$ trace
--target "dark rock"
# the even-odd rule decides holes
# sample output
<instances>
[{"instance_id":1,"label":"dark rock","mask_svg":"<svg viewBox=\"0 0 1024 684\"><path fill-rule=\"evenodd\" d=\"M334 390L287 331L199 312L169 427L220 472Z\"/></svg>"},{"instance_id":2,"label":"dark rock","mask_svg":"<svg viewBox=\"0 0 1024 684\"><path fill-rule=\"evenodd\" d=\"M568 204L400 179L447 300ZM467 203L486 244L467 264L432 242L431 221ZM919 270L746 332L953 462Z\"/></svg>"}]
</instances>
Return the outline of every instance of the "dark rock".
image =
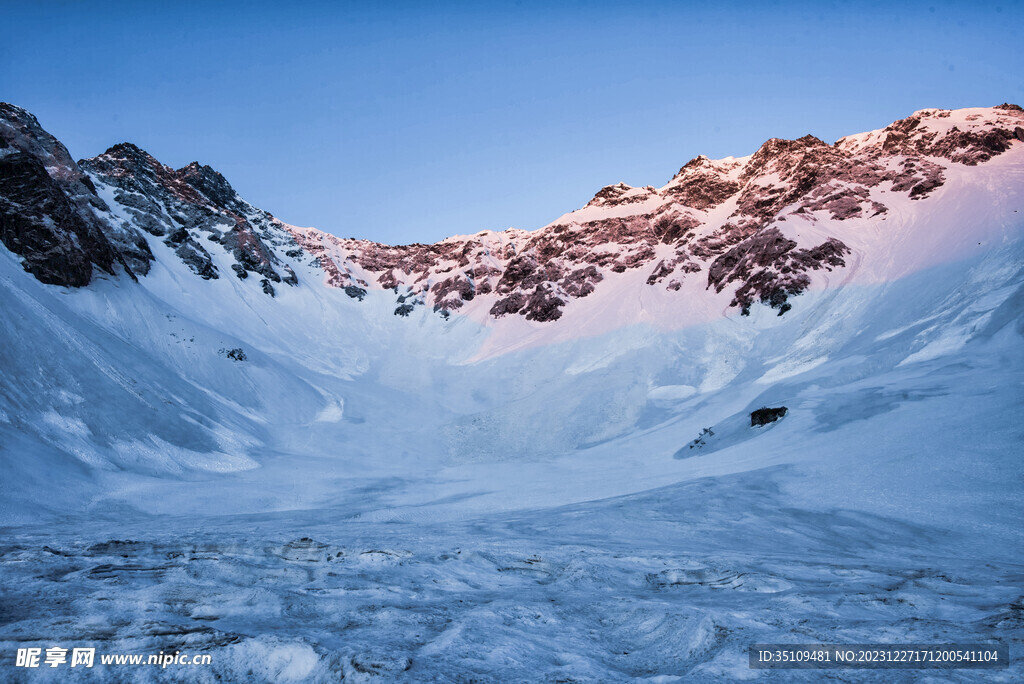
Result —
<instances>
[{"instance_id":1,"label":"dark rock","mask_svg":"<svg viewBox=\"0 0 1024 684\"><path fill-rule=\"evenodd\" d=\"M537 263L531 256L516 256L509 261L501 278L496 288L496 292L501 293L506 293L511 292L525 285L529 285L531 278L537 271Z\"/></svg>"},{"instance_id":2,"label":"dark rock","mask_svg":"<svg viewBox=\"0 0 1024 684\"><path fill-rule=\"evenodd\" d=\"M687 162L671 181L666 192L682 205L703 211L711 209L721 204L739 191L741 187L739 183L726 177L719 169L715 168L708 158L702 155Z\"/></svg>"},{"instance_id":3,"label":"dark rock","mask_svg":"<svg viewBox=\"0 0 1024 684\"><path fill-rule=\"evenodd\" d=\"M229 349L221 348L219 353L235 361L247 361L247 356L242 348L235 348Z\"/></svg>"},{"instance_id":4,"label":"dark rock","mask_svg":"<svg viewBox=\"0 0 1024 684\"><path fill-rule=\"evenodd\" d=\"M508 314L515 314L522 310L527 301L527 297L521 293L515 292L497 301L491 308L489 312L492 316L499 318Z\"/></svg>"},{"instance_id":5,"label":"dark rock","mask_svg":"<svg viewBox=\"0 0 1024 684\"><path fill-rule=\"evenodd\" d=\"M276 297L276 292L274 288L269 279L264 278L260 282L262 289L264 293L269 295L272 297Z\"/></svg>"},{"instance_id":6,"label":"dark rock","mask_svg":"<svg viewBox=\"0 0 1024 684\"><path fill-rule=\"evenodd\" d=\"M580 298L587 296L595 290L595 284L603 280L603 276L594 265L590 265L585 267L577 269L568 274L559 284L563 291L568 295L573 297Z\"/></svg>"},{"instance_id":7,"label":"dark rock","mask_svg":"<svg viewBox=\"0 0 1024 684\"><path fill-rule=\"evenodd\" d=\"M219 274L208 253L205 249L191 241L183 244L175 250L175 254L195 273L205 280L219 279Z\"/></svg>"},{"instance_id":8,"label":"dark rock","mask_svg":"<svg viewBox=\"0 0 1024 684\"><path fill-rule=\"evenodd\" d=\"M707 445L706 439L709 437L713 437L715 434L711 428L705 427L699 435L688 446L689 449L700 449Z\"/></svg>"},{"instance_id":9,"label":"dark rock","mask_svg":"<svg viewBox=\"0 0 1024 684\"><path fill-rule=\"evenodd\" d=\"M367 293L366 289L356 286L352 285L344 286L344 291L349 297L357 299L362 302Z\"/></svg>"},{"instance_id":10,"label":"dark rock","mask_svg":"<svg viewBox=\"0 0 1024 684\"><path fill-rule=\"evenodd\" d=\"M435 303L433 307L435 311L445 308L450 310L460 308L465 301L470 301L476 296L476 291L472 282L463 276L453 276L437 283L431 288Z\"/></svg>"},{"instance_id":11,"label":"dark rock","mask_svg":"<svg viewBox=\"0 0 1024 684\"><path fill-rule=\"evenodd\" d=\"M5 152L0 159L0 239L8 249L22 258L23 267L43 283L78 287L90 283L94 266L113 275L118 264L134 279L134 273L126 260L111 243L104 231L105 223L96 213L108 211L108 207L96 194L95 186L74 162L63 145L43 129L31 114L22 109L6 103L0 103L0 136ZM129 233L123 236L125 245L130 247L132 260L148 269L149 247L141 247L137 235Z\"/></svg>"},{"instance_id":12,"label":"dark rock","mask_svg":"<svg viewBox=\"0 0 1024 684\"><path fill-rule=\"evenodd\" d=\"M686 238L693 230L701 225L701 221L688 214L682 215L674 214L660 217L654 222L653 231L660 241L666 244L671 244ZM736 183L732 183L735 188L733 192L739 189Z\"/></svg>"},{"instance_id":13,"label":"dark rock","mask_svg":"<svg viewBox=\"0 0 1024 684\"><path fill-rule=\"evenodd\" d=\"M216 206L220 208L239 213L245 213L245 208L242 201L223 175L206 165L201 165L197 162L193 162L177 171L177 176L200 192Z\"/></svg>"},{"instance_id":14,"label":"dark rock","mask_svg":"<svg viewBox=\"0 0 1024 684\"><path fill-rule=\"evenodd\" d=\"M565 305L565 301L553 295L551 291L546 287L539 285L528 299L524 307L527 313L526 319L541 322L558 320L562 314L561 307Z\"/></svg>"},{"instance_id":15,"label":"dark rock","mask_svg":"<svg viewBox=\"0 0 1024 684\"><path fill-rule=\"evenodd\" d=\"M887 134L883 146L883 151L888 154L920 157L925 156L940 157L958 163L970 166L985 162L1009 149L1010 143L1016 136L1012 130L995 125L987 128L962 130L955 125L941 134L937 131L929 129L920 116L913 116L893 123L885 129ZM998 109L1016 114L1015 105L1004 105ZM948 112L932 113L936 117L948 116Z\"/></svg>"},{"instance_id":16,"label":"dark rock","mask_svg":"<svg viewBox=\"0 0 1024 684\"><path fill-rule=\"evenodd\" d=\"M114 198L116 202L124 207L133 218L136 225L154 236L164 236L166 229L162 221L161 209L153 200L146 196L125 192L118 188L114 193Z\"/></svg>"},{"instance_id":17,"label":"dark rock","mask_svg":"<svg viewBox=\"0 0 1024 684\"><path fill-rule=\"evenodd\" d=\"M147 240L141 233L127 224L122 224L119 231L110 230L106 233L110 242L134 274L145 276L149 273L154 256Z\"/></svg>"},{"instance_id":18,"label":"dark rock","mask_svg":"<svg viewBox=\"0 0 1024 684\"><path fill-rule=\"evenodd\" d=\"M413 304L403 303L394 310L394 315L396 315L404 317L408 317L414 309Z\"/></svg>"},{"instance_id":19,"label":"dark rock","mask_svg":"<svg viewBox=\"0 0 1024 684\"><path fill-rule=\"evenodd\" d=\"M806 274L807 270L829 269L845 265L844 255L850 253L849 247L834 237L811 249L796 249L796 243L786 238L775 227L757 233L729 250L713 261L709 269L708 286L720 293L729 282L741 282L732 301L732 306L739 306L743 315L749 314L751 304L758 301L780 310L780 315L792 308L786 304L788 297L801 294L810 284L810 278Z\"/></svg>"},{"instance_id":20,"label":"dark rock","mask_svg":"<svg viewBox=\"0 0 1024 684\"><path fill-rule=\"evenodd\" d=\"M586 206L617 206L625 204L633 204L642 202L648 199L655 193L654 189L649 187L643 188L641 192L631 194L627 197L626 195L637 189L622 182L602 188Z\"/></svg>"},{"instance_id":21,"label":"dark rock","mask_svg":"<svg viewBox=\"0 0 1024 684\"><path fill-rule=\"evenodd\" d=\"M230 250L235 259L245 270L257 273L274 282L281 282L281 277L274 269L272 264L277 261L273 254L246 221L238 220L235 226L224 234L221 241L225 248Z\"/></svg>"},{"instance_id":22,"label":"dark rock","mask_svg":"<svg viewBox=\"0 0 1024 684\"><path fill-rule=\"evenodd\" d=\"M784 406L775 408L763 407L750 413L751 422L751 426L762 426L770 423L775 422L785 416L788 412L787 407Z\"/></svg>"},{"instance_id":23,"label":"dark rock","mask_svg":"<svg viewBox=\"0 0 1024 684\"><path fill-rule=\"evenodd\" d=\"M917 184L911 188L909 195L911 199L921 199L928 195L930 192L943 184L941 180L929 179Z\"/></svg>"},{"instance_id":24,"label":"dark rock","mask_svg":"<svg viewBox=\"0 0 1024 684\"><path fill-rule=\"evenodd\" d=\"M165 240L165 244L176 247L189 240L191 236L187 230L183 227L179 227L170 233Z\"/></svg>"},{"instance_id":25,"label":"dark rock","mask_svg":"<svg viewBox=\"0 0 1024 684\"><path fill-rule=\"evenodd\" d=\"M77 287L88 284L92 276L93 261L75 237L89 230L87 226L46 172L40 161L16 152L0 158L0 239L9 250L23 258L23 267L43 283ZM112 258L101 258L109 270Z\"/></svg>"}]
</instances>

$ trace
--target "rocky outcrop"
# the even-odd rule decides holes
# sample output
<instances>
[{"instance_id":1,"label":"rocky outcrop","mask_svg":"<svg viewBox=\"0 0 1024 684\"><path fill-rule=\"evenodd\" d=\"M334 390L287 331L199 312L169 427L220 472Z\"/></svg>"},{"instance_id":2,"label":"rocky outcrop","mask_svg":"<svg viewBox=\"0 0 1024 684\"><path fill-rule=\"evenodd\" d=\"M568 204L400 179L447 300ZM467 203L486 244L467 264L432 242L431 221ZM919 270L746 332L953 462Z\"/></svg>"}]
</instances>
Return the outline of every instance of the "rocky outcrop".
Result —
<instances>
[{"instance_id":1,"label":"rocky outcrop","mask_svg":"<svg viewBox=\"0 0 1024 684\"><path fill-rule=\"evenodd\" d=\"M632 204L639 204L659 195L653 187L648 186L644 188L633 188L624 183L619 183L614 185L607 186L598 192L586 206L591 207L613 207Z\"/></svg>"},{"instance_id":2,"label":"rocky outcrop","mask_svg":"<svg viewBox=\"0 0 1024 684\"><path fill-rule=\"evenodd\" d=\"M118 266L134 278L129 261L141 272L145 272L152 257L145 242L128 229L118 235L124 254L113 245L105 232L105 222L100 216L108 210L90 179L80 170L61 143L43 130L33 115L13 105L0 102L0 240L12 252L21 257L24 268L44 283L76 287L88 285L96 268L113 276Z\"/></svg>"},{"instance_id":3,"label":"rocky outcrop","mask_svg":"<svg viewBox=\"0 0 1024 684\"><path fill-rule=\"evenodd\" d=\"M250 273L258 274L263 292L272 296L276 293L270 282L297 285L298 280L294 270L281 262L274 248L296 248L294 238L276 218L242 200L223 176L208 166L194 162L178 170L167 167L133 144L121 142L99 156L78 162L98 183L111 188L114 200L129 223L154 236L161 237L188 268L205 280L221 277L204 242L218 243L233 256L232 272L242 280Z\"/></svg>"},{"instance_id":4,"label":"rocky outcrop","mask_svg":"<svg viewBox=\"0 0 1024 684\"><path fill-rule=\"evenodd\" d=\"M735 161L721 162L712 161L705 156L700 155L684 165L666 187L665 191L668 196L683 206L702 211L715 208L737 193L741 186L739 180L732 177L730 172L741 168L741 164Z\"/></svg>"},{"instance_id":5,"label":"rocky outcrop","mask_svg":"<svg viewBox=\"0 0 1024 684\"><path fill-rule=\"evenodd\" d=\"M1014 126L1001 126L977 127L966 129L954 124L946 129L927 126L927 118L948 119L951 113L942 111L927 111L896 122L886 128L882 149L887 154L898 154L906 156L927 156L944 158L954 162L972 166L986 161L1008 150L1012 141L1017 140ZM1009 106L1002 106L1001 111L1024 121L1024 113Z\"/></svg>"},{"instance_id":6,"label":"rocky outcrop","mask_svg":"<svg viewBox=\"0 0 1024 684\"><path fill-rule=\"evenodd\" d=\"M218 272L209 253L193 236L189 231L182 227L167 236L164 243L173 248L176 255L192 272L204 279L209 280L219 278ZM239 277L244 277L246 272L242 271Z\"/></svg>"},{"instance_id":7,"label":"rocky outcrop","mask_svg":"<svg viewBox=\"0 0 1024 684\"><path fill-rule=\"evenodd\" d=\"M272 283L298 285L296 271L278 257L277 250L290 252L294 258L302 254L293 237L280 221L242 200L221 174L195 162L175 171L133 144L121 142L95 158L74 162L63 145L43 129L32 115L17 106L0 103L0 239L8 249L21 257L24 268L45 283L72 286L88 285L95 269L113 275L121 271L132 277L148 274L154 255L149 237L161 240L186 267L204 280L221 277L210 251L218 244L234 258L232 269L240 279L253 272L259 276L262 291L272 296L276 293ZM113 203L102 200L100 189Z\"/></svg>"},{"instance_id":8,"label":"rocky outcrop","mask_svg":"<svg viewBox=\"0 0 1024 684\"><path fill-rule=\"evenodd\" d=\"M708 282L719 293L730 283L740 283L730 305L740 307L743 315L749 314L751 305L757 301L779 310L780 316L791 308L788 299L803 292L811 284L807 271L845 266L844 256L850 252L848 247L836 239L831 239L811 249L797 249L797 243L784 237L778 229L771 228L758 232L715 259L709 267Z\"/></svg>"},{"instance_id":9,"label":"rocky outcrop","mask_svg":"<svg viewBox=\"0 0 1024 684\"><path fill-rule=\"evenodd\" d=\"M750 413L750 423L751 427L760 427L779 420L788 413L788 408L784 406L780 407L763 407Z\"/></svg>"}]
</instances>

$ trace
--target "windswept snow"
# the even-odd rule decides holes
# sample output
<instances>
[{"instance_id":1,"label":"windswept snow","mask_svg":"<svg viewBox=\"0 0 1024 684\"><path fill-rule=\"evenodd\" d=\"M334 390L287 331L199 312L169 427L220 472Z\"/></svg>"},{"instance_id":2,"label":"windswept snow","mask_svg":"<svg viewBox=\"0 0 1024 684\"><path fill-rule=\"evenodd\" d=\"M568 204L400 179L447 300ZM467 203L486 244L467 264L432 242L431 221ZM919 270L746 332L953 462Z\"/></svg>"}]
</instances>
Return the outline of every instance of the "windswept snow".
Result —
<instances>
[{"instance_id":1,"label":"windswept snow","mask_svg":"<svg viewBox=\"0 0 1024 684\"><path fill-rule=\"evenodd\" d=\"M600 294L575 300L558 322L484 318L472 302L446 320L420 305L407 317L394 316L395 292L370 289L362 301L323 284L318 266L296 260L298 284L266 297L251 279L200 280L155 239L153 269L137 283L105 276L78 291L43 285L24 272L15 256L0 248L0 525L0 679L50 682L52 672L12 666L18 647L95 646L100 653L209 652L213 665L188 670L96 667L88 674L97 681L667 681L779 678L746 666L752 643L1009 643L1014 654L1024 639L1024 464L1024 393L1024 144L982 165L947 171L946 184L925 200L892 201L885 221L854 218L832 226L853 251L844 269L813 272L813 285L784 317L761 305L743 317L701 277L674 293L646 288L639 270L609 275ZM783 420L752 429L748 414L763 406L787 406ZM986 671L987 681L1019 681L1024 674L1017 660L1006 670ZM782 223L787 231L818 230L794 215ZM230 272L230 254L210 248L218 269ZM875 681L853 671L832 671L839 681ZM822 672L789 671L787 679L820 681ZM978 672L950 671L942 679L973 682ZM510 238L503 233L484 236L498 247Z\"/></svg>"},{"instance_id":2,"label":"windswept snow","mask_svg":"<svg viewBox=\"0 0 1024 684\"><path fill-rule=\"evenodd\" d=\"M353 681L511 680L745 679L747 645L757 642L932 642L1020 640L1021 527L1021 299L1024 288L1020 240L996 249L879 285L850 285L820 296L784 325L760 317L720 319L671 331L640 325L466 364L466 353L488 335L466 319L394 318L370 297L360 305L339 291L300 286L285 307L254 292L235 293L244 306L182 306L211 283L182 281L162 292L161 275L145 280L147 296L112 279L75 293L38 285L5 260L3 325L17 348L6 346L3 433L6 623L0 630L5 653L28 644L90 645L111 653L181 649L212 653L215 663L189 680L334 681L340 672ZM749 428L749 410L781 403L789 416L765 428ZM716 432L704 448L685 449L705 426ZM244 347L244 363L218 354L218 348ZM9 671L12 680L36 681L43 671ZM1008 682L1021 674L1016 667L989 675Z\"/></svg>"}]
</instances>

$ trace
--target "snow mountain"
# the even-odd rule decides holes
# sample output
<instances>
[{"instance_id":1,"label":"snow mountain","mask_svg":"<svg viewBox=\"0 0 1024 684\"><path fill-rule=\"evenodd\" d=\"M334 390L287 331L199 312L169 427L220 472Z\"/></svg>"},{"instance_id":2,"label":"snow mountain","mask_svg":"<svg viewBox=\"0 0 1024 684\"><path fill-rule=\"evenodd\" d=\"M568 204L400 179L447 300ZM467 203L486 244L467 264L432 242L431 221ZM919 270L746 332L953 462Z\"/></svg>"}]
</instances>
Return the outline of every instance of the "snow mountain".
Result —
<instances>
[{"instance_id":1,"label":"snow mountain","mask_svg":"<svg viewBox=\"0 0 1024 684\"><path fill-rule=\"evenodd\" d=\"M631 270L644 272L646 285L679 292L684 281L696 280L717 294L729 289L731 305L747 313L756 301L785 312L793 306L787 301L812 285L811 272L844 267L851 248L828 232L844 233L838 222L884 218L902 199L922 200L944 185L948 171L984 163L1024 141L1024 112L1014 104L983 110L922 110L879 131L847 137L830 146L810 134L797 140L770 139L752 156L714 161L700 155L686 164L663 188L633 188L622 183L602 188L585 207L567 214L538 231L485 231L471 237L454 237L433 245L390 246L289 226L241 199L222 175L196 162L174 171L130 143L122 143L93 158L74 163L64 148L25 110L3 104L5 142L16 154L7 158L9 179L56 189L78 210L43 206L44 199L9 194L9 217L50 216L56 229L49 238L57 244L75 235L80 245L64 247L52 257L60 272L39 271L43 248L32 241L30 229L8 231L4 244L26 259L25 267L43 281L80 287L90 281L79 265L88 260L108 274L116 262L131 276L147 274L153 257L146 236L161 238L194 273L205 280L221 277L203 242L216 243L233 255L232 274L243 279L255 273L267 294L274 294L272 283L298 284L288 260L314 256L329 286L390 289L402 294L400 316L419 302L446 316L479 297L485 302L472 308L495 318L513 314L541 322L558 320L569 302L595 293L600 282ZM70 224L72 217L81 217L83 226Z\"/></svg>"},{"instance_id":2,"label":"snow mountain","mask_svg":"<svg viewBox=\"0 0 1024 684\"><path fill-rule=\"evenodd\" d=\"M1022 390L1024 362L1024 110L1017 106L919 111L884 128L839 139L769 140L748 158L691 159L662 188L608 185L584 206L537 230L486 231L426 245L389 246L290 225L243 200L220 173L196 162L175 171L128 142L79 162L25 110L0 103L0 568L0 649L91 645L103 652L210 652L213 666L168 674L182 681L401 681L725 681L765 674L746 667L752 643L1022 643ZM110 668L95 671L102 681L154 681L161 673ZM39 681L45 673L3 663L5 681ZM1015 663L985 676L1011 682L1022 675ZM939 673L966 682L977 672Z\"/></svg>"}]
</instances>

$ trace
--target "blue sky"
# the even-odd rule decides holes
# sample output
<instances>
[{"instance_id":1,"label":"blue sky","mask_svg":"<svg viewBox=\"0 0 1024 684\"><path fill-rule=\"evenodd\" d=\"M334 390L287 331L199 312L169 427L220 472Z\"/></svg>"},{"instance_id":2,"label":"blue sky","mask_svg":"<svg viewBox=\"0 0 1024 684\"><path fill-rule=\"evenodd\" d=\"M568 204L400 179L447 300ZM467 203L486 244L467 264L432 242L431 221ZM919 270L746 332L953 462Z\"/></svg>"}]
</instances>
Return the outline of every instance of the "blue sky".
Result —
<instances>
[{"instance_id":1,"label":"blue sky","mask_svg":"<svg viewBox=\"0 0 1024 684\"><path fill-rule=\"evenodd\" d=\"M175 168L197 159L222 172L244 197L288 222L390 243L424 242L485 229L536 228L583 204L604 185L621 181L636 185L663 185L690 157L750 154L768 137L797 137L810 132L826 140L885 125L920 108L981 106L1024 101L1024 14L1017 2L765 2L752 3L618 2L414 3L234 3L0 2L5 30L0 47L0 99L26 107L78 157L91 156L122 140L132 141Z\"/></svg>"}]
</instances>

